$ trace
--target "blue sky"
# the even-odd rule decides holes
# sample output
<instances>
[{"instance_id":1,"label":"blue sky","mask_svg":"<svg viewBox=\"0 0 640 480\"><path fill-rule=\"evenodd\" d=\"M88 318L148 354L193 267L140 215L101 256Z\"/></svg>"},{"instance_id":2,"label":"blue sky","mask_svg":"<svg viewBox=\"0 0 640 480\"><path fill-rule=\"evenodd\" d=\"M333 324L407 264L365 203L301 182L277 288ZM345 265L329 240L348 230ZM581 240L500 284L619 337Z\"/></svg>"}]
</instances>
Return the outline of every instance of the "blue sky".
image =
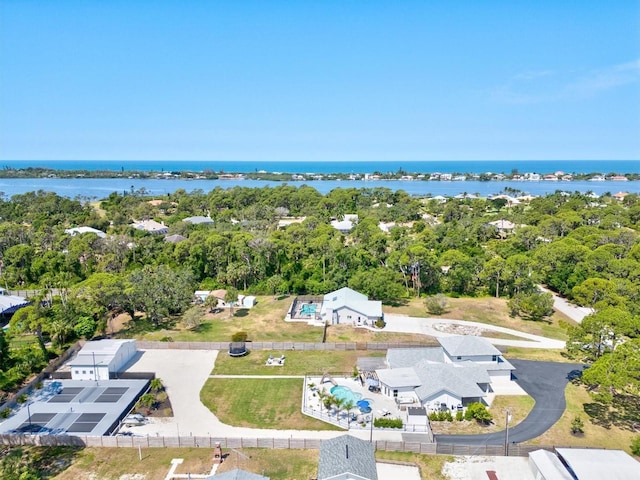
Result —
<instances>
[{"instance_id":1,"label":"blue sky","mask_svg":"<svg viewBox=\"0 0 640 480\"><path fill-rule=\"evenodd\" d=\"M89 159L315 160L640 159L640 1L620 1L413 1L338 0L288 1L89 1L0 1L0 159Z\"/></svg>"}]
</instances>

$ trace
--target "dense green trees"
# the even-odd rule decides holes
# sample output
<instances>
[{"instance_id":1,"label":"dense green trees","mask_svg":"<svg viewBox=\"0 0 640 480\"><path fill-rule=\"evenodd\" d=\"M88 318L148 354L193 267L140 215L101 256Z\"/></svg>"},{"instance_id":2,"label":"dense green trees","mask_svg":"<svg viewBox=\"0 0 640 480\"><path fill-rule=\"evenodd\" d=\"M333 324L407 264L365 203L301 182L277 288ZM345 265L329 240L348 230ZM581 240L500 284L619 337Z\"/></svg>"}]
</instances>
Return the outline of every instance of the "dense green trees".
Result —
<instances>
[{"instance_id":1,"label":"dense green trees","mask_svg":"<svg viewBox=\"0 0 640 480\"><path fill-rule=\"evenodd\" d=\"M541 319L549 312L549 298L536 292L539 282L596 312L615 307L626 311L634 325L640 313L640 251L637 195L629 195L622 204L608 195L596 200L585 195L557 193L533 200L529 205L473 198L455 198L442 203L382 188L337 189L323 196L310 186L296 187L284 184L274 188L253 189L240 187L191 192L179 191L154 199L141 190L109 195L96 209L85 202L40 192L0 200L0 284L6 287L43 289L46 295L14 318L16 330L32 334L42 346L47 341L62 342L108 330L109 321L117 312L140 313L156 323L168 316L185 311L198 284L207 289L224 288L257 294L321 294L348 285L373 298L393 303L410 296L455 295L490 295L510 299L514 313L526 318ZM572 345L592 345L574 353L594 361L606 354L607 338L597 340L595 332L611 327L599 317L585 321L583 331L572 331ZM131 229L130 222L144 218L159 220L187 239L177 243L165 242L162 237ZM355 213L359 218L352 231L344 235L329 225L332 219ZM64 233L65 228L87 224L108 231L106 239L88 233L72 237ZM501 234L488 222L502 218L518 225L514 234ZM181 221L191 215L209 215L215 223L195 226ZM298 222L278 229L278 221L288 216L299 217ZM396 222L387 234L379 226L379 222ZM633 337L626 329L614 341Z\"/></svg>"}]
</instances>

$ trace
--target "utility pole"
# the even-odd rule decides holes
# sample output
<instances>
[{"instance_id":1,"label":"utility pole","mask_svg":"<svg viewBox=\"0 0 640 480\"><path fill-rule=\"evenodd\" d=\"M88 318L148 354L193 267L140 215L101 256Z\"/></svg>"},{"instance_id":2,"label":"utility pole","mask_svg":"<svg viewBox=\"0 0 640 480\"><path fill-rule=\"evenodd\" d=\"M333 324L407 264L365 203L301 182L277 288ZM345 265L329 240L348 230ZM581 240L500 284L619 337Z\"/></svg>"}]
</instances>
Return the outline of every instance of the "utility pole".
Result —
<instances>
[{"instance_id":1,"label":"utility pole","mask_svg":"<svg viewBox=\"0 0 640 480\"><path fill-rule=\"evenodd\" d=\"M509 449L508 445L509 439L509 424L511 419L510 408L507 408L506 412L506 419L505 440L505 444L504 446L505 456L509 456Z\"/></svg>"}]
</instances>

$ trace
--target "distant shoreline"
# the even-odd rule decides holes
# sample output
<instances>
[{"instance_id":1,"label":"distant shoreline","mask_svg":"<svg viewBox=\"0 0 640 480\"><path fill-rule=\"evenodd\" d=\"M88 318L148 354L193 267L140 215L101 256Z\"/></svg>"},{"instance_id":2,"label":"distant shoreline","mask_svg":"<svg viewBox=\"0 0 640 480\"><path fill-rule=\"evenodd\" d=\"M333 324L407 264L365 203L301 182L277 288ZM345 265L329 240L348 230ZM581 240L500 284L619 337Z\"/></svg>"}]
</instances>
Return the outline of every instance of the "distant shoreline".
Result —
<instances>
[{"instance_id":1,"label":"distant shoreline","mask_svg":"<svg viewBox=\"0 0 640 480\"><path fill-rule=\"evenodd\" d=\"M227 172L220 170L193 171L188 169L178 170L121 170L99 169L95 170L79 169L62 169L42 167L15 168L6 165L0 171L0 179L32 179L49 178L72 179L124 179L199 180L262 180L280 182L311 182L327 180L370 181L443 181L450 182L478 181L482 182L505 181L537 182L542 181L564 183L575 181L588 181L599 182L614 181L618 182L633 181L640 181L640 173L597 172L583 173L566 173L557 169L540 172L520 172L516 169L510 173L493 173L459 172L455 173L410 171L400 168L394 172L382 172L374 170L370 173L350 173L340 172L318 173L304 173L300 171L279 172L262 170L254 171Z\"/></svg>"}]
</instances>

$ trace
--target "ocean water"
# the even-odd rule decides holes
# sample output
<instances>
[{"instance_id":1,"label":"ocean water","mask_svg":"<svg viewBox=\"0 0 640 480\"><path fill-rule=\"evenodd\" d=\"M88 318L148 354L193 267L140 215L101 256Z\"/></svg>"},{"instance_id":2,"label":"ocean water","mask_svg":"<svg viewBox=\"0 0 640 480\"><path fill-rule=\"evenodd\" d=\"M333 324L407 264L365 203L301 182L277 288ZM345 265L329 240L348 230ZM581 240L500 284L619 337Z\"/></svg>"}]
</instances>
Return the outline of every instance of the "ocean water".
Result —
<instances>
[{"instance_id":1,"label":"ocean water","mask_svg":"<svg viewBox=\"0 0 640 480\"><path fill-rule=\"evenodd\" d=\"M606 174L611 173L625 174L640 173L640 161L626 160L530 160L499 161L495 160L471 161L345 161L310 162L262 161L195 161L187 160L165 161L111 160L105 161L85 160L6 160L1 163L0 167L24 168L33 167L44 167L61 170L105 170L126 172L131 171L155 171L159 172L178 171L202 172L207 170L218 172L242 173L262 171L271 172L294 173L379 173L396 172L402 170L411 173L503 173L508 174L514 172L552 173L558 171L575 174L598 173Z\"/></svg>"}]
</instances>

